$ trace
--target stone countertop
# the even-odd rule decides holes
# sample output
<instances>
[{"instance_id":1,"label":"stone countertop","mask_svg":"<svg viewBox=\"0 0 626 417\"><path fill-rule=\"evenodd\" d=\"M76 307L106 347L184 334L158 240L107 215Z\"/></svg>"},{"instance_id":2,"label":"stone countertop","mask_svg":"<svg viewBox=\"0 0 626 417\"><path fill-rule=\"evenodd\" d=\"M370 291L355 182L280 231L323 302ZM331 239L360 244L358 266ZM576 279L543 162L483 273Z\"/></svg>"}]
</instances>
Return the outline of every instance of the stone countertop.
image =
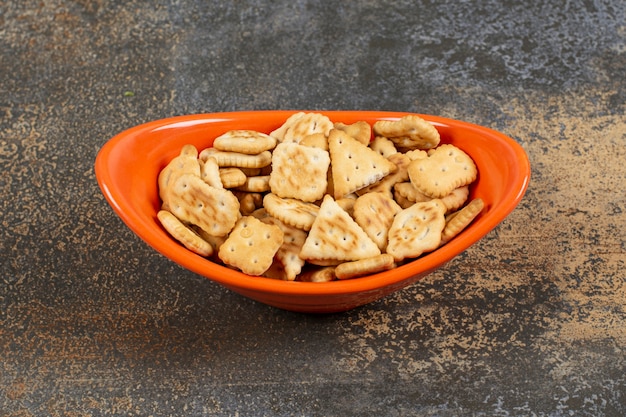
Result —
<instances>
[{"instance_id":1,"label":"stone countertop","mask_svg":"<svg viewBox=\"0 0 626 417\"><path fill-rule=\"evenodd\" d=\"M441 2L376 1L332 2L304 1L120 1L9 1L0 5L0 401L2 416L177 415L374 416L617 416L626 415L626 117L626 3L617 0ZM128 230L103 199L95 180L92 164L99 149L113 134L147 121L182 114L258 109L337 109L390 110L433 114L488 126L515 138L527 151L534 172L526 195L514 213L480 242L427 278L378 302L341 314L314 316L286 312L248 300L183 269L155 252Z\"/></svg>"}]
</instances>

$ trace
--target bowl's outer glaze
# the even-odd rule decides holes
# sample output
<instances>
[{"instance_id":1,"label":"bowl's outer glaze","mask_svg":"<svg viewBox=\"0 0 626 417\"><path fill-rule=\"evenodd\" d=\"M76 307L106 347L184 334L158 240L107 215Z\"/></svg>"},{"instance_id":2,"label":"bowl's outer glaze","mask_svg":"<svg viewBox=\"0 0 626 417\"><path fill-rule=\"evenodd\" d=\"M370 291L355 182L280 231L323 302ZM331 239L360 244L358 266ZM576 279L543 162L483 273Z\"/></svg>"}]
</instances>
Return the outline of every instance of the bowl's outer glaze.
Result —
<instances>
[{"instance_id":1,"label":"bowl's outer glaze","mask_svg":"<svg viewBox=\"0 0 626 417\"><path fill-rule=\"evenodd\" d=\"M485 203L485 209L466 230L438 250L392 270L356 279L323 283L291 282L249 276L213 262L191 252L172 239L160 225L156 216L160 206L156 179L160 171L180 150L184 144L193 144L200 150L211 146L214 138L227 131L235 129L249 129L268 133L280 126L294 111L278 111L255 111L188 115L154 121L131 128L115 136L104 145L96 158L95 169L98 183L107 201L129 228L156 250L175 262L244 296L286 310L315 313L341 312L374 301L415 282L447 262L481 238L501 222L515 207L524 195L530 179L530 164L522 147L512 139L494 130L464 122L427 115L419 115L433 124L440 132L442 143L452 143L467 152L474 160L480 175L471 188L470 198L481 197ZM316 111L328 116L332 121L340 121L347 124L362 120L372 123L378 120L395 120L409 113L369 111Z\"/></svg>"}]
</instances>

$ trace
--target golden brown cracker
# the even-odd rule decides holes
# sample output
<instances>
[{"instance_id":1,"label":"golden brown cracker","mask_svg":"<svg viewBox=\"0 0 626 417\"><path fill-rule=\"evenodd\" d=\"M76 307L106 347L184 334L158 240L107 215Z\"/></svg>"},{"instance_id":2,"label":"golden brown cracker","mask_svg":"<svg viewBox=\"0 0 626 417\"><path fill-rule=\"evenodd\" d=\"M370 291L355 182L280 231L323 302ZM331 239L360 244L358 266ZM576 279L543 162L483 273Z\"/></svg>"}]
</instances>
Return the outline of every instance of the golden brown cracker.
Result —
<instances>
[{"instance_id":1,"label":"golden brown cracker","mask_svg":"<svg viewBox=\"0 0 626 417\"><path fill-rule=\"evenodd\" d=\"M223 151L255 155L265 151L271 150L277 145L277 139L266 134L252 130L231 130L219 136L214 140L213 147L218 150Z\"/></svg>"},{"instance_id":2,"label":"golden brown cracker","mask_svg":"<svg viewBox=\"0 0 626 417\"><path fill-rule=\"evenodd\" d=\"M238 221L226 240L219 248L218 257L226 264L237 268L246 274L258 276L267 271L272 264L274 256L280 247L283 241L283 232L278 226L264 223L252 216L245 216L238 220Z\"/></svg>"},{"instance_id":3,"label":"golden brown cracker","mask_svg":"<svg viewBox=\"0 0 626 417\"><path fill-rule=\"evenodd\" d=\"M268 213L287 224L301 229L306 231L310 230L313 223L319 212L319 206L296 199L286 198L282 198L272 193L264 195L263 204Z\"/></svg>"},{"instance_id":4,"label":"golden brown cracker","mask_svg":"<svg viewBox=\"0 0 626 417\"><path fill-rule=\"evenodd\" d=\"M269 179L269 183L272 193L284 198L296 198L306 202L311 202L321 199L327 190L327 173L330 163L329 153L321 149L304 146L294 142L285 142L279 144L274 150L272 158L272 171Z\"/></svg>"},{"instance_id":5,"label":"golden brown cracker","mask_svg":"<svg viewBox=\"0 0 626 417\"><path fill-rule=\"evenodd\" d=\"M179 177L173 185L170 201L170 212L184 222L194 224L200 227L211 235L222 236L230 232L239 216L239 202L232 192L224 189L218 189L207 184L198 176L187 174Z\"/></svg>"},{"instance_id":6,"label":"golden brown cracker","mask_svg":"<svg viewBox=\"0 0 626 417\"><path fill-rule=\"evenodd\" d=\"M410 180L417 189L423 193L433 198L441 198L452 192L456 188L469 184L475 180L477 176L477 168L470 156L454 145L448 144L444 144L430 152L428 158L414 160L409 164L408 171Z\"/></svg>"},{"instance_id":7,"label":"golden brown cracker","mask_svg":"<svg viewBox=\"0 0 626 417\"><path fill-rule=\"evenodd\" d=\"M350 279L376 273L390 269L395 266L394 257L388 253L385 253L372 257L355 261L342 263L336 266L334 272L338 280L339 279Z\"/></svg>"},{"instance_id":8,"label":"golden brown cracker","mask_svg":"<svg viewBox=\"0 0 626 417\"><path fill-rule=\"evenodd\" d=\"M348 261L362 259L380 254L380 249L361 228L335 201L331 196L326 195L323 200L318 213L300 253L300 257L307 260L331 260Z\"/></svg>"},{"instance_id":9,"label":"golden brown cracker","mask_svg":"<svg viewBox=\"0 0 626 417\"><path fill-rule=\"evenodd\" d=\"M375 135L383 136L389 139L395 143L397 147L412 149L430 149L436 147L440 142L440 134L434 126L422 118L416 115L407 115L398 120L382 120L374 123L373 128Z\"/></svg>"},{"instance_id":10,"label":"golden brown cracker","mask_svg":"<svg viewBox=\"0 0 626 417\"><path fill-rule=\"evenodd\" d=\"M417 203L397 214L389 230L388 238L387 253L391 254L397 262L401 261L408 258L415 258L426 252L434 250L439 246L441 239L441 233L445 225L445 219L444 215L446 208L440 200L435 199L427 202Z\"/></svg>"},{"instance_id":11,"label":"golden brown cracker","mask_svg":"<svg viewBox=\"0 0 626 417\"><path fill-rule=\"evenodd\" d=\"M193 252L205 257L212 255L213 251L212 246L198 235L195 231L184 224L175 216L171 213L165 210L160 210L157 214L158 219L167 232L175 239L184 245L185 247Z\"/></svg>"},{"instance_id":12,"label":"golden brown cracker","mask_svg":"<svg viewBox=\"0 0 626 417\"><path fill-rule=\"evenodd\" d=\"M318 133L322 133L326 136L333 127L333 124L327 116L317 113L311 113L299 112L292 115L277 129L269 134L280 142L298 142L308 135Z\"/></svg>"},{"instance_id":13,"label":"golden brown cracker","mask_svg":"<svg viewBox=\"0 0 626 417\"><path fill-rule=\"evenodd\" d=\"M483 199L477 198L471 201L465 206L448 217L446 221L445 227L442 232L441 246L446 243L456 236L463 230L480 214L484 207Z\"/></svg>"},{"instance_id":14,"label":"golden brown cracker","mask_svg":"<svg viewBox=\"0 0 626 417\"><path fill-rule=\"evenodd\" d=\"M358 121L351 124L346 124L342 122L338 122L334 123L334 128L338 129L343 131L361 143L367 146L370 142L372 137L372 129L370 124L364 121Z\"/></svg>"},{"instance_id":15,"label":"golden brown cracker","mask_svg":"<svg viewBox=\"0 0 626 417\"><path fill-rule=\"evenodd\" d=\"M368 186L378 181L395 170L396 166L390 161L367 146L359 142L341 130L334 129L330 132L329 139L329 144L334 194L335 199L341 198L360 189Z\"/></svg>"},{"instance_id":16,"label":"golden brown cracker","mask_svg":"<svg viewBox=\"0 0 626 417\"><path fill-rule=\"evenodd\" d=\"M353 218L376 244L382 252L387 246L388 231L393 221L396 214L402 210L402 209L392 198L385 194L381 193L369 193L361 196L355 201L353 211Z\"/></svg>"}]
</instances>

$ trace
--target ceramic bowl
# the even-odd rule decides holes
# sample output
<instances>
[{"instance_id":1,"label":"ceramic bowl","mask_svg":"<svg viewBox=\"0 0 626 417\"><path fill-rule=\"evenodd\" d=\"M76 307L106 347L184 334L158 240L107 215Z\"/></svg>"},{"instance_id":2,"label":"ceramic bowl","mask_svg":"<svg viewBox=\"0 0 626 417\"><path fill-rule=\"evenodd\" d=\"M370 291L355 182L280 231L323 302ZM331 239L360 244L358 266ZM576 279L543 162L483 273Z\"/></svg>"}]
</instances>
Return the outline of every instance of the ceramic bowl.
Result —
<instances>
[{"instance_id":1,"label":"ceramic bowl","mask_svg":"<svg viewBox=\"0 0 626 417\"><path fill-rule=\"evenodd\" d=\"M342 312L378 300L415 282L440 267L475 243L500 223L517 205L525 193L530 177L530 167L526 152L512 139L491 129L460 121L420 114L440 131L441 143L451 143L461 148L473 158L479 171L478 179L471 187L470 198L481 197L486 207L470 226L444 246L415 260L391 270L355 279L322 283L292 282L249 276L192 253L170 237L160 224L156 216L160 206L157 187L157 174L176 155L184 144L193 144L200 150L212 145L213 139L226 131L234 129L250 129L268 133L281 125L295 111L249 111L241 112L188 115L159 120L140 125L116 135L103 146L97 156L95 170L98 183L108 203L131 230L156 250L178 264L223 286L244 296L275 307L297 312L320 313ZM366 111L317 111L326 115L333 121L340 121L347 124L362 120L372 123L378 120L396 120L408 113Z\"/></svg>"}]
</instances>

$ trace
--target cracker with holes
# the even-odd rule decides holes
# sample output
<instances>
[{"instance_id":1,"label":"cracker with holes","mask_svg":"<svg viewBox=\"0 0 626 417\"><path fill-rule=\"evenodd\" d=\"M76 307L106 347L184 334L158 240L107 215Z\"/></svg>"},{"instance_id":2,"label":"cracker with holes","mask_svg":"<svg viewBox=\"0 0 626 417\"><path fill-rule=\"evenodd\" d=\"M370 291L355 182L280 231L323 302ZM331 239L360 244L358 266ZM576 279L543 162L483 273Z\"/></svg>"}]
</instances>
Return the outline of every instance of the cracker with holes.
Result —
<instances>
[{"instance_id":1,"label":"cracker with holes","mask_svg":"<svg viewBox=\"0 0 626 417\"><path fill-rule=\"evenodd\" d=\"M470 184L477 178L477 169L471 157L454 145L448 144L444 144L433 150L429 154L427 158L414 160L409 164L408 171L411 183L422 193L433 198L441 198L452 192L456 188Z\"/></svg>"},{"instance_id":2,"label":"cracker with holes","mask_svg":"<svg viewBox=\"0 0 626 417\"><path fill-rule=\"evenodd\" d=\"M327 187L327 173L330 163L329 153L322 149L306 146L291 142L284 142L275 147L272 158L272 170L269 180L269 184L272 193L284 198L296 198L305 202L311 202L319 200L323 197Z\"/></svg>"},{"instance_id":3,"label":"cracker with holes","mask_svg":"<svg viewBox=\"0 0 626 417\"><path fill-rule=\"evenodd\" d=\"M468 226L480 213L484 207L484 203L482 199L476 198L459 210L449 215L446 219L446 224L444 229L442 232L442 239L441 243L442 245L448 242Z\"/></svg>"},{"instance_id":4,"label":"cracker with holes","mask_svg":"<svg viewBox=\"0 0 626 417\"><path fill-rule=\"evenodd\" d=\"M269 135L252 130L231 130L219 136L214 140L213 147L219 151L235 152L252 155L259 154L265 151L271 150L277 145L277 140Z\"/></svg>"},{"instance_id":5,"label":"cracker with holes","mask_svg":"<svg viewBox=\"0 0 626 417\"><path fill-rule=\"evenodd\" d=\"M307 232L292 226L288 225L272 216L268 216L260 219L262 222L278 226L283 231L283 242L275 256L278 261L282 264L284 272L285 279L292 281L300 274L306 262L298 256L307 236Z\"/></svg>"},{"instance_id":6,"label":"cracker with holes","mask_svg":"<svg viewBox=\"0 0 626 417\"><path fill-rule=\"evenodd\" d=\"M287 224L306 231L310 229L319 212L319 206L296 199L288 198L282 198L272 193L264 195L263 202L264 207L269 214Z\"/></svg>"},{"instance_id":7,"label":"cracker with holes","mask_svg":"<svg viewBox=\"0 0 626 417\"><path fill-rule=\"evenodd\" d=\"M201 167L198 158L198 151L194 146L189 144L183 146L178 156L172 159L160 172L157 180L159 189L159 195L162 201L162 207L168 210L170 206L169 202L171 193L172 186L179 177L186 174L190 174L200 177L201 173Z\"/></svg>"},{"instance_id":8,"label":"cracker with holes","mask_svg":"<svg viewBox=\"0 0 626 417\"><path fill-rule=\"evenodd\" d=\"M219 166L214 158L210 157L204 161L200 160L201 170L201 178L208 184L216 188L224 188L221 178L220 170Z\"/></svg>"},{"instance_id":9,"label":"cracker with holes","mask_svg":"<svg viewBox=\"0 0 626 417\"><path fill-rule=\"evenodd\" d=\"M404 153L395 153L388 156L387 159L396 165L396 170L379 181L367 187L356 191L357 195L362 195L366 193L377 192L383 193L393 198L393 188L395 184L402 182L408 181L408 167L410 160Z\"/></svg>"},{"instance_id":10,"label":"cracker with holes","mask_svg":"<svg viewBox=\"0 0 626 417\"><path fill-rule=\"evenodd\" d=\"M292 115L277 129L271 132L270 135L278 140L278 142L298 142L310 134L321 133L327 136L333 127L333 123L327 116L317 113L311 113L299 112Z\"/></svg>"},{"instance_id":11,"label":"cracker with holes","mask_svg":"<svg viewBox=\"0 0 626 417\"><path fill-rule=\"evenodd\" d=\"M400 119L392 121L388 120L378 121L374 123L373 128L375 135L388 138L395 143L398 148L415 149L430 149L436 147L440 142L440 137L439 133L435 127L427 121L416 115L406 115Z\"/></svg>"},{"instance_id":12,"label":"cracker with holes","mask_svg":"<svg viewBox=\"0 0 626 417\"><path fill-rule=\"evenodd\" d=\"M248 177L240 168L232 167L219 168L220 180L224 188L235 188L241 186L245 184ZM209 159L214 159L213 157Z\"/></svg>"},{"instance_id":13,"label":"cracker with holes","mask_svg":"<svg viewBox=\"0 0 626 417\"><path fill-rule=\"evenodd\" d=\"M326 195L323 200L319 211L300 253L300 257L313 262L320 261L351 261L375 256L381 253L378 247L363 230L335 201L330 195Z\"/></svg>"},{"instance_id":14,"label":"cracker with holes","mask_svg":"<svg viewBox=\"0 0 626 417\"><path fill-rule=\"evenodd\" d=\"M183 222L197 225L209 234L216 236L223 236L229 233L239 217L239 202L232 192L228 190L215 188L207 184L198 176L187 174L179 177L173 185L170 201L170 212Z\"/></svg>"},{"instance_id":15,"label":"cracker with holes","mask_svg":"<svg viewBox=\"0 0 626 417\"><path fill-rule=\"evenodd\" d=\"M341 122L334 123L334 128L345 132L352 137L363 144L368 145L370 142L372 134L372 129L370 124L364 121L358 121L349 125Z\"/></svg>"},{"instance_id":16,"label":"cracker with holes","mask_svg":"<svg viewBox=\"0 0 626 417\"><path fill-rule=\"evenodd\" d=\"M385 194L376 192L364 194L355 201L353 209L353 218L377 245L381 251L384 251L387 245L388 231L393 221L396 214L402 210L402 209L392 198Z\"/></svg>"},{"instance_id":17,"label":"cracker with holes","mask_svg":"<svg viewBox=\"0 0 626 417\"><path fill-rule=\"evenodd\" d=\"M165 210L160 210L157 214L158 219L166 231L175 239L184 245L185 247L193 252L205 257L211 256L213 252L213 248L210 243L206 241L191 228L182 223L176 216Z\"/></svg>"},{"instance_id":18,"label":"cracker with holes","mask_svg":"<svg viewBox=\"0 0 626 417\"><path fill-rule=\"evenodd\" d=\"M283 232L278 226L264 223L252 216L244 216L238 221L226 240L220 247L218 253L218 257L226 264L234 267L249 275L260 276L269 269L272 264L275 255L283 242Z\"/></svg>"},{"instance_id":19,"label":"cracker with holes","mask_svg":"<svg viewBox=\"0 0 626 417\"><path fill-rule=\"evenodd\" d=\"M377 182L395 170L396 166L386 158L341 130L333 129L329 136L329 145L331 161L334 197L338 199Z\"/></svg>"},{"instance_id":20,"label":"cracker with holes","mask_svg":"<svg viewBox=\"0 0 626 417\"><path fill-rule=\"evenodd\" d=\"M441 240L441 234L445 226L445 214L446 208L440 200L435 199L427 202L416 203L396 215L388 233L388 243L386 252L392 255L397 262L410 258L417 258L425 252L429 252L438 248Z\"/></svg>"}]
</instances>

